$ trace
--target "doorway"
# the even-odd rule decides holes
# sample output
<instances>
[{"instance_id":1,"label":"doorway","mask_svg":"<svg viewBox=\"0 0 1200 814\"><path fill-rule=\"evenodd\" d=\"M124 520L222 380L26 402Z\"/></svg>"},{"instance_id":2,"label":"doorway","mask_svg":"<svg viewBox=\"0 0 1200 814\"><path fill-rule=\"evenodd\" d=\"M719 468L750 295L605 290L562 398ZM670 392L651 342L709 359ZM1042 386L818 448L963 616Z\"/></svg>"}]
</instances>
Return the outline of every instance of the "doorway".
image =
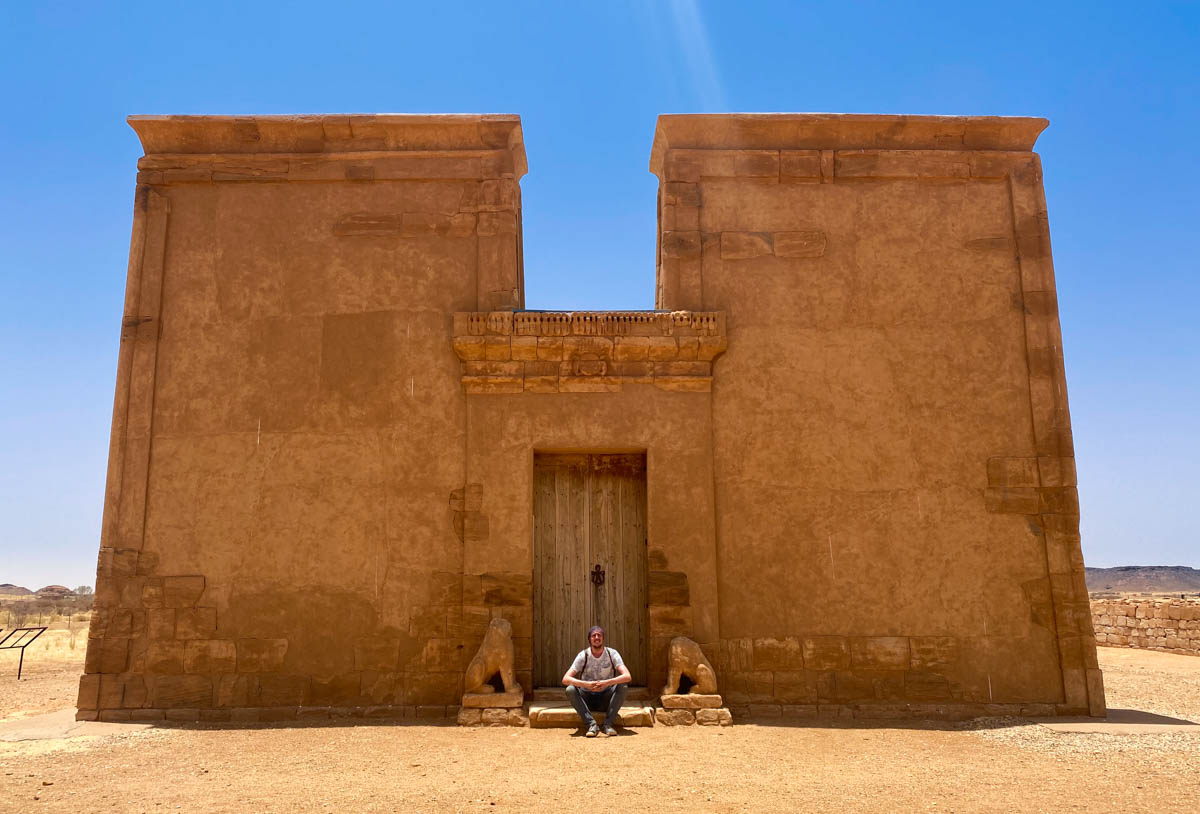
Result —
<instances>
[{"instance_id":1,"label":"doorway","mask_svg":"<svg viewBox=\"0 0 1200 814\"><path fill-rule=\"evenodd\" d=\"M534 538L533 635L534 683L536 687L558 686L575 655L586 645L586 632L593 624L604 626L608 634L606 643L620 653L637 686L647 682L648 620L646 502L646 470L644 453L627 454L535 454L533 487Z\"/></svg>"}]
</instances>

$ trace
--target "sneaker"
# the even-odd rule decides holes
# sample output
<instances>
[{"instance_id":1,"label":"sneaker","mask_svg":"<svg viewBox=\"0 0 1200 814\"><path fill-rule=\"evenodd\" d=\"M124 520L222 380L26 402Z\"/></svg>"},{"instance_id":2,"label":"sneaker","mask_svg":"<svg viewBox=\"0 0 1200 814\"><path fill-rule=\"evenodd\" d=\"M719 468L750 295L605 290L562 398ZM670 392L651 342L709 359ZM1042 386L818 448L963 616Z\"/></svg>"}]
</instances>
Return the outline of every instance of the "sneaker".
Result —
<instances>
[{"instance_id":1,"label":"sneaker","mask_svg":"<svg viewBox=\"0 0 1200 814\"><path fill-rule=\"evenodd\" d=\"M616 730L612 724L605 723L602 729L603 733L607 736L615 736L618 734Z\"/></svg>"},{"instance_id":2,"label":"sneaker","mask_svg":"<svg viewBox=\"0 0 1200 814\"><path fill-rule=\"evenodd\" d=\"M590 738L594 738L598 736L599 732L598 726L594 723L588 727L585 737Z\"/></svg>"}]
</instances>

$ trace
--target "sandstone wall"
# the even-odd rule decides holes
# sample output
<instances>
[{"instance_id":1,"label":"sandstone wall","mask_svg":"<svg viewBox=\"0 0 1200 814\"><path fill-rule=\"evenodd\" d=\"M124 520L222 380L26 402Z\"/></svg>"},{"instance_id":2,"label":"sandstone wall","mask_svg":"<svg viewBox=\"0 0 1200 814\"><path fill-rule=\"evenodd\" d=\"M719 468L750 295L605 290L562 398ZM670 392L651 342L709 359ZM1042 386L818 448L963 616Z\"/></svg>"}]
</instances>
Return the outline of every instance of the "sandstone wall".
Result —
<instances>
[{"instance_id":1,"label":"sandstone wall","mask_svg":"<svg viewBox=\"0 0 1200 814\"><path fill-rule=\"evenodd\" d=\"M526 169L517 118L476 116L148 117L133 120L147 153L140 163L92 632L78 701L81 717L264 720L345 713L435 717L455 711L466 665L494 616L511 621L518 679L532 690L532 470L534 452L633 452L647 455L648 686L658 688L671 636L693 637L716 667L722 691L734 709L781 715L937 715L1104 711L1082 567L1073 456L1040 165L1030 148L1043 120L888 116L662 117L651 163L661 179L656 312L523 312L519 179Z\"/></svg>"},{"instance_id":2,"label":"sandstone wall","mask_svg":"<svg viewBox=\"0 0 1200 814\"><path fill-rule=\"evenodd\" d=\"M225 721L236 709L294 711L300 706L441 708L458 702L463 669L493 614L521 614L508 602L508 576L463 572L463 541L473 502L464 467L465 401L451 338L454 311L521 306L519 179L525 168L516 117L340 117L308 118L143 117L131 121L146 150L139 173L93 626L78 707L113 718L182 709Z\"/></svg>"},{"instance_id":3,"label":"sandstone wall","mask_svg":"<svg viewBox=\"0 0 1200 814\"><path fill-rule=\"evenodd\" d=\"M1175 599L1125 598L1121 599L1093 599L1091 605L1097 642L1102 645L1159 650L1181 654L1200 655L1200 599Z\"/></svg>"},{"instance_id":4,"label":"sandstone wall","mask_svg":"<svg viewBox=\"0 0 1200 814\"><path fill-rule=\"evenodd\" d=\"M915 117L765 116L661 116L651 166L660 179L658 307L725 311L729 349L714 368L713 410L721 648L713 660L733 702L886 704L894 702L1051 703L1066 712L1104 709L1083 577L1073 456L1040 164L1030 149L1044 120Z\"/></svg>"}]
</instances>

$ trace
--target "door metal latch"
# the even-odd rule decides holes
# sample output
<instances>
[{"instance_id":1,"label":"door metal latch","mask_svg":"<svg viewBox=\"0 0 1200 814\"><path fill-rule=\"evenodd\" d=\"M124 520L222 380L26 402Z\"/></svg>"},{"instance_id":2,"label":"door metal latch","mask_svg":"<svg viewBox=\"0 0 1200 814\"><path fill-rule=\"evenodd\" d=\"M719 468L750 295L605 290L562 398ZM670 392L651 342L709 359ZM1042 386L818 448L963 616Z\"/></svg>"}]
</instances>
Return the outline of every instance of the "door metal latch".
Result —
<instances>
[{"instance_id":1,"label":"door metal latch","mask_svg":"<svg viewBox=\"0 0 1200 814\"><path fill-rule=\"evenodd\" d=\"M605 572L598 563L596 564L591 573L591 581L598 587L604 584L605 580Z\"/></svg>"}]
</instances>

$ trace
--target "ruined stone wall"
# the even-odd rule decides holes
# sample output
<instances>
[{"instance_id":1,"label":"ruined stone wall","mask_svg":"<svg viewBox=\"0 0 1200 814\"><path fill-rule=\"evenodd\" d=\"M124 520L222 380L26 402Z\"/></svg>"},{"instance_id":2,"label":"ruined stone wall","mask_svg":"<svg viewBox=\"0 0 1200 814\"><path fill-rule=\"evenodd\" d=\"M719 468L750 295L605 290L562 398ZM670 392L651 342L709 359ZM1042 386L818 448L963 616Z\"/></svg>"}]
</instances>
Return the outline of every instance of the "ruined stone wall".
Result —
<instances>
[{"instance_id":1,"label":"ruined stone wall","mask_svg":"<svg viewBox=\"0 0 1200 814\"><path fill-rule=\"evenodd\" d=\"M651 164L660 179L658 307L725 311L730 348L714 367L713 409L721 647L714 660L731 703L886 704L1049 704L1064 712L1103 711L1103 695L1082 574L1073 456L1040 165L1030 148L1045 121L1026 119L869 116L661 116Z\"/></svg>"},{"instance_id":2,"label":"ruined stone wall","mask_svg":"<svg viewBox=\"0 0 1200 814\"><path fill-rule=\"evenodd\" d=\"M459 700L462 672L493 614L519 615L508 576L463 572L463 541L476 533L481 500L464 471L465 407L451 336L454 311L520 307L519 179L525 162L516 117L344 117L149 117L132 120L146 150L139 173L93 625L78 702L82 716L155 718L167 711L213 720L295 717L299 708L359 708L399 714L442 714Z\"/></svg>"},{"instance_id":3,"label":"ruined stone wall","mask_svg":"<svg viewBox=\"0 0 1200 814\"><path fill-rule=\"evenodd\" d=\"M1092 614L1097 643L1101 645L1158 650L1181 654L1200 655L1200 600L1194 599L1131 598L1115 599L1097 599L1091 601Z\"/></svg>"}]
</instances>

